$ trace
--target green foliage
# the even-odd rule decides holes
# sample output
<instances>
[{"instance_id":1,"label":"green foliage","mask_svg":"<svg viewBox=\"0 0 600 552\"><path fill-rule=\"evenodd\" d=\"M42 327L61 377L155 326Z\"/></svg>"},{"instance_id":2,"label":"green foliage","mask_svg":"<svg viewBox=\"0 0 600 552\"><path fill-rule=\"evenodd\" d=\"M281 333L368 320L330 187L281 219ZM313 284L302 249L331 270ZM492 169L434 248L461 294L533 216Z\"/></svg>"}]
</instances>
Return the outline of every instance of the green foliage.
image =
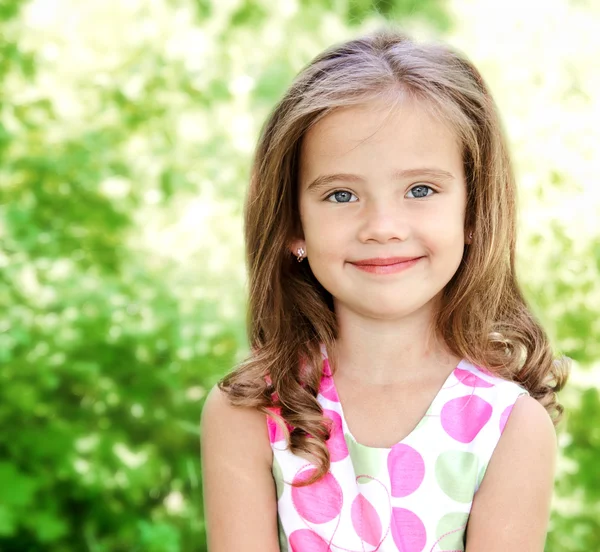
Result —
<instances>
[{"instance_id":1,"label":"green foliage","mask_svg":"<svg viewBox=\"0 0 600 552\"><path fill-rule=\"evenodd\" d=\"M349 27L359 26L366 20L374 16L378 16L391 23L403 25L407 22L418 20L425 21L428 25L441 30L448 30L452 23L446 10L447 4L442 0L323 0L318 3L308 0L300 0L303 7L308 8L317 4L321 10L325 9L338 13Z\"/></svg>"},{"instance_id":2,"label":"green foliage","mask_svg":"<svg viewBox=\"0 0 600 552\"><path fill-rule=\"evenodd\" d=\"M0 21L8 21L14 18L18 13L24 3L24 0L2 0L0 3Z\"/></svg>"},{"instance_id":3,"label":"green foliage","mask_svg":"<svg viewBox=\"0 0 600 552\"><path fill-rule=\"evenodd\" d=\"M444 2L436 0L349 0L347 10L347 22L351 25L358 25L366 18L370 16L374 13L380 14L388 20L393 22L402 21L406 16L417 17L428 22L440 30L448 30L451 24L451 22L444 8Z\"/></svg>"},{"instance_id":4,"label":"green foliage","mask_svg":"<svg viewBox=\"0 0 600 552\"><path fill-rule=\"evenodd\" d=\"M564 470L557 481L556 493L563 501L561 513L553 512L547 546L548 551L558 551L567 550L571 551L596 550L600 541L600 484L600 477L597 467L600 456L600 431L594 422L600 418L600 395L597 388L588 388L577 394L578 404L571 402L568 417L568 432L563 454L568 463L568 469Z\"/></svg>"},{"instance_id":5,"label":"green foliage","mask_svg":"<svg viewBox=\"0 0 600 552\"><path fill-rule=\"evenodd\" d=\"M214 301L183 300L171 286L169 263L154 265L128 241L136 230L134 214L139 211L148 180L130 186L128 193L115 200L101 186L108 181L133 182L139 175L126 149L132 138L168 131L165 102L158 97L171 84L160 60L148 56L151 62L141 100L134 101L120 91L118 82L95 92L103 110L119 113L109 122L91 113L82 128L72 128L58 115L53 101L44 97L27 101L15 96L4 99L0 140L2 237L0 303L4 316L0 326L0 423L3 428L0 444L0 545L1 551L135 551L171 552L204 549L198 445L200 402L207 386L235 362L234 353L243 343L239 329L222 324L217 335L204 331L217 317ZM165 146L155 179L167 209L169 198L189 194L190 186ZM3 70L8 78L34 78L25 60L35 59L14 44L3 43ZM160 136L145 148L155 151L163 146Z\"/></svg>"}]
</instances>

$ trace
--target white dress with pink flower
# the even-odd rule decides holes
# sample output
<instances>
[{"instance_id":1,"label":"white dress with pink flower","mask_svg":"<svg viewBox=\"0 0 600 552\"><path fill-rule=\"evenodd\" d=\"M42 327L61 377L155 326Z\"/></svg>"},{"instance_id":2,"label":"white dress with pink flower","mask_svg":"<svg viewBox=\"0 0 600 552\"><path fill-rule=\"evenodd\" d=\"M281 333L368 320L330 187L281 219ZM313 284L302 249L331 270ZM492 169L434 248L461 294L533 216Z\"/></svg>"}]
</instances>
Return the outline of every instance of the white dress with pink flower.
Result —
<instances>
[{"instance_id":1,"label":"white dress with pink flower","mask_svg":"<svg viewBox=\"0 0 600 552\"><path fill-rule=\"evenodd\" d=\"M279 532L281 552L323 552L330 551L353 552L455 552L464 550L465 531L474 495L480 485L513 406L519 396L528 392L521 386L492 375L489 371L462 360L449 376L437 394L424 417L410 434L391 448L372 448L357 443L347 426L328 363L326 352L322 346L323 377L318 398L326 416L333 421L333 429L328 444L331 456L331 466L327 475L316 483L305 487L292 487L291 482L307 479L315 468L304 458L290 453L280 427L268 416L267 421L273 454L273 474L277 487Z\"/></svg>"}]
</instances>

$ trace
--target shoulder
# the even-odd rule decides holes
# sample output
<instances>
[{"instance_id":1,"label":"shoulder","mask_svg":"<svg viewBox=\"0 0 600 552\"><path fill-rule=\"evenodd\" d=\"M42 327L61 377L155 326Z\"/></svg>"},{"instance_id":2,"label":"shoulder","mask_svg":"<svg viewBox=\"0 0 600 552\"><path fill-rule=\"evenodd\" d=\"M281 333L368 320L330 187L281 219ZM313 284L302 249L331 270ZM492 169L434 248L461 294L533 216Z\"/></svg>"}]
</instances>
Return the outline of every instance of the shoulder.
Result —
<instances>
[{"instance_id":1,"label":"shoulder","mask_svg":"<svg viewBox=\"0 0 600 552\"><path fill-rule=\"evenodd\" d=\"M226 393L216 385L210 390L203 406L201 420L201 436L203 445L208 445L232 452L236 450L244 450L245 454L252 454L258 461L262 461L270 466L272 459L272 451L268 436L266 415L254 408L237 406L232 405Z\"/></svg>"},{"instance_id":2,"label":"shoulder","mask_svg":"<svg viewBox=\"0 0 600 552\"><path fill-rule=\"evenodd\" d=\"M511 457L510 452L512 451L521 458L534 462L540 460L548 462L557 454L557 437L554 425L548 413L542 404L529 395L521 395L515 402L498 445L496 452L502 460L509 461Z\"/></svg>"},{"instance_id":3,"label":"shoulder","mask_svg":"<svg viewBox=\"0 0 600 552\"><path fill-rule=\"evenodd\" d=\"M490 552L512 549L537 551L542 550L548 524L555 472L557 448L556 432L550 416L540 403L528 395L521 395L515 402L501 437L491 459L484 479L474 499L468 527L467 539L469 552L485 551Z\"/></svg>"},{"instance_id":4,"label":"shoulder","mask_svg":"<svg viewBox=\"0 0 600 552\"><path fill-rule=\"evenodd\" d=\"M517 477L526 475L524 469L537 466L546 467L549 476L554 467L554 461L557 451L557 436L552 420L543 405L526 393L518 396L511 409L501 436L490 461L489 471L491 480L495 472L506 472L507 477Z\"/></svg>"},{"instance_id":5,"label":"shoulder","mask_svg":"<svg viewBox=\"0 0 600 552\"><path fill-rule=\"evenodd\" d=\"M276 489L272 474L272 456L264 414L252 408L232 406L225 393L216 386L209 393L202 412L201 425L201 446L203 493L208 549L215 552L238 550L262 552L278 550Z\"/></svg>"},{"instance_id":6,"label":"shoulder","mask_svg":"<svg viewBox=\"0 0 600 552\"><path fill-rule=\"evenodd\" d=\"M554 425L545 407L531 396L523 394L519 397L514 406L511 415L510 420L506 427L506 431L511 433L534 433L540 437L548 445L552 445L555 449L557 440Z\"/></svg>"}]
</instances>

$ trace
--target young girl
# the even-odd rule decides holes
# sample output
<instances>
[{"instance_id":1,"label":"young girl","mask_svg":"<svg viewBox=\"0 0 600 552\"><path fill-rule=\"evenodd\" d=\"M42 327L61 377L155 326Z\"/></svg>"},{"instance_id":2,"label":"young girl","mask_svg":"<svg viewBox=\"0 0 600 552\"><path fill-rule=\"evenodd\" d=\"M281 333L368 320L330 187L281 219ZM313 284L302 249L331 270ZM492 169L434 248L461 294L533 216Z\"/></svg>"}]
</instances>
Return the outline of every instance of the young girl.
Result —
<instances>
[{"instance_id":1,"label":"young girl","mask_svg":"<svg viewBox=\"0 0 600 552\"><path fill-rule=\"evenodd\" d=\"M549 516L557 447L554 426L562 411L555 395L567 381L567 361L554 361L547 337L526 306L515 276L515 184L506 144L492 98L478 71L462 56L444 46L416 44L403 35L388 31L344 43L319 55L297 78L268 120L258 145L246 207L245 224L249 281L249 332L252 355L209 393L202 415L202 453L207 532L210 552L441 551L498 552L542 552Z\"/></svg>"}]
</instances>

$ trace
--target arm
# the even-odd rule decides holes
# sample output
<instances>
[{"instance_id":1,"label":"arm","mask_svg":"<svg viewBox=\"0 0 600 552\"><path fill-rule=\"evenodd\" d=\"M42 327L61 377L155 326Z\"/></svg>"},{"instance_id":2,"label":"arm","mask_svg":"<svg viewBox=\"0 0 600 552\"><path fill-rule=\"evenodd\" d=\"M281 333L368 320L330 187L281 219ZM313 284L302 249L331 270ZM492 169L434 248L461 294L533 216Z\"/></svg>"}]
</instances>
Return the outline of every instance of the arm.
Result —
<instances>
[{"instance_id":1,"label":"arm","mask_svg":"<svg viewBox=\"0 0 600 552\"><path fill-rule=\"evenodd\" d=\"M230 405L225 395L216 386L210 391L203 408L201 424L201 436L202 470L208 549L212 552L229 552L239 550L246 552L278 552L277 509L275 484L271 473L272 453L268 437L265 415L253 409L236 407Z\"/></svg>"},{"instance_id":2,"label":"arm","mask_svg":"<svg viewBox=\"0 0 600 552\"><path fill-rule=\"evenodd\" d=\"M543 552L552 497L557 448L556 434L551 419L542 405L529 396L522 396L516 401L503 433L491 459L483 481L475 495L467 528L466 552L505 552L509 550L523 552Z\"/></svg>"}]
</instances>

